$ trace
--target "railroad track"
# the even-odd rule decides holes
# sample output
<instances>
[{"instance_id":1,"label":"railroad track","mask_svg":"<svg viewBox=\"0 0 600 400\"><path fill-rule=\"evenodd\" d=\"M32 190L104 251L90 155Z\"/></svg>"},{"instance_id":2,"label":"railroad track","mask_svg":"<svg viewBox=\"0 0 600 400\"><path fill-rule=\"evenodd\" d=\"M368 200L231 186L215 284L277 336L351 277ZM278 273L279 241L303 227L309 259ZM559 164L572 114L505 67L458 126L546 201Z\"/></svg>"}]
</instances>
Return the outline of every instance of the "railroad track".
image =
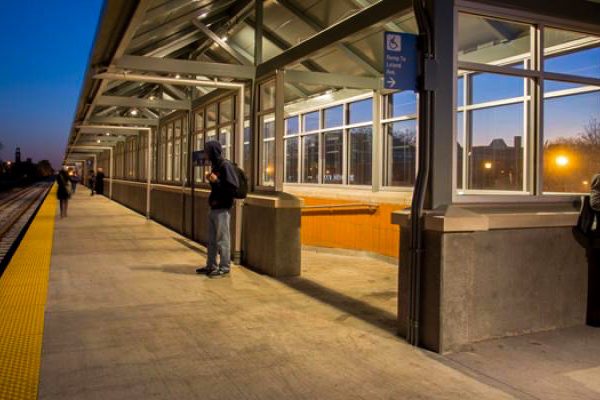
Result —
<instances>
[{"instance_id":1,"label":"railroad track","mask_svg":"<svg viewBox=\"0 0 600 400\"><path fill-rule=\"evenodd\" d=\"M13 192L0 199L0 264L4 264L4 259L11 251L21 232L35 211L52 184L47 182L35 184L26 188Z\"/></svg>"}]
</instances>

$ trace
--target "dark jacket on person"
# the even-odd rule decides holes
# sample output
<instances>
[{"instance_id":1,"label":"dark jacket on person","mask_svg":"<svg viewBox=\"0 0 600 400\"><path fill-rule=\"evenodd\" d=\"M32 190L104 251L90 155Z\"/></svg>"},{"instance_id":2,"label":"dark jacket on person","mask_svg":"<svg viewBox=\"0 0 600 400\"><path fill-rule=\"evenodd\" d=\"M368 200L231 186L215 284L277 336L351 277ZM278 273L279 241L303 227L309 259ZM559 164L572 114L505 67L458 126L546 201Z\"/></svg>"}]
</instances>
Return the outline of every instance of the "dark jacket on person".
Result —
<instances>
[{"instance_id":1,"label":"dark jacket on person","mask_svg":"<svg viewBox=\"0 0 600 400\"><path fill-rule=\"evenodd\" d=\"M592 177L590 188L591 188L590 193L590 204L591 208L595 211L600 211L600 174L597 174Z\"/></svg>"},{"instance_id":2,"label":"dark jacket on person","mask_svg":"<svg viewBox=\"0 0 600 400\"><path fill-rule=\"evenodd\" d=\"M58 186L57 193L57 198L60 200L67 200L70 196L70 180L68 175L65 170L61 170L58 174L57 181Z\"/></svg>"},{"instance_id":3,"label":"dark jacket on person","mask_svg":"<svg viewBox=\"0 0 600 400\"><path fill-rule=\"evenodd\" d=\"M216 182L210 182L211 188L211 192L209 198L209 204L212 209L230 209L234 203L234 195L236 190L239 186L239 182L235 167L230 161L225 159L222 154L222 148L220 143L216 141L208 141L205 146L205 150L206 158L211 161L212 171L217 177Z\"/></svg>"},{"instance_id":4,"label":"dark jacket on person","mask_svg":"<svg viewBox=\"0 0 600 400\"><path fill-rule=\"evenodd\" d=\"M96 174L95 179L95 190L97 194L103 194L104 188L104 173L100 171Z\"/></svg>"}]
</instances>

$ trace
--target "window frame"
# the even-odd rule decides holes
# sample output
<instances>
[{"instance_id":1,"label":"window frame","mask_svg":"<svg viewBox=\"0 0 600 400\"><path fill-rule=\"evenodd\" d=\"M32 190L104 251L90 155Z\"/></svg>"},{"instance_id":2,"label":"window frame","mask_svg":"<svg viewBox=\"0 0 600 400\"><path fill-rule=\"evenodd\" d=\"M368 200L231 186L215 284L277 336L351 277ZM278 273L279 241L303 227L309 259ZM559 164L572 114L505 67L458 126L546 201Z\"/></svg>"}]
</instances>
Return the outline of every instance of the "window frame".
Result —
<instances>
[{"instance_id":1,"label":"window frame","mask_svg":"<svg viewBox=\"0 0 600 400\"><path fill-rule=\"evenodd\" d=\"M499 61L496 65L459 62L457 53L455 50L454 76L459 78L459 71L464 70L512 75L531 79L531 98L524 123L528 125L530 137L523 141L525 160L524 181L527 185L527 192L491 191L469 191L459 192L457 185L457 121L454 117L453 142L452 154L453 160L452 199L453 203L510 202L545 202L572 201L581 194L543 192L543 146L544 130L543 123L544 101L547 97L544 88L544 82L548 80L581 84L588 87L588 92L592 86L600 89L600 79L590 78L568 74L544 71L545 57L551 56L544 47L544 34L546 27L550 28L582 33L597 38L592 44L565 51L577 51L600 46L599 34L574 25L571 21L544 21L542 17L518 11L486 6L458 0L454 10L454 21L458 23L458 14L463 13L529 24L531 31L531 59L534 64L530 70L519 70L503 65L515 61L515 57ZM459 112L456 106L457 96L457 79L454 83L454 109L455 115ZM468 128L467 113L463 113L463 131ZM455 26L454 42L458 44L458 26ZM554 54L560 54L559 46L553 46ZM467 184L464 176L467 172L463 165L463 185ZM468 144L463 141L463 150L468 148ZM463 163L467 160L463 153Z\"/></svg>"}]
</instances>

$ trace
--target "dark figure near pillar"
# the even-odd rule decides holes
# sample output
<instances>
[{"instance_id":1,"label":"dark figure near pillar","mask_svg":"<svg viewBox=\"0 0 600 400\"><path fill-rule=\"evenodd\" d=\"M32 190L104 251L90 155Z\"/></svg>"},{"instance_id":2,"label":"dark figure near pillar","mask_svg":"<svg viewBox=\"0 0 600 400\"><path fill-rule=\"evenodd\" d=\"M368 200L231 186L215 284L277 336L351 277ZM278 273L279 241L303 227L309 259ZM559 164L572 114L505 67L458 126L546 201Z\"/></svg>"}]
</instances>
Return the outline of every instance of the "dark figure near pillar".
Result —
<instances>
[{"instance_id":1,"label":"dark figure near pillar","mask_svg":"<svg viewBox=\"0 0 600 400\"><path fill-rule=\"evenodd\" d=\"M95 177L95 192L100 195L102 195L104 191L104 176L103 169L98 167L98 171Z\"/></svg>"},{"instance_id":2,"label":"dark figure near pillar","mask_svg":"<svg viewBox=\"0 0 600 400\"><path fill-rule=\"evenodd\" d=\"M90 187L90 194L92 197L95 193L95 185L96 177L93 170L90 170L89 174L88 185L89 189Z\"/></svg>"},{"instance_id":3,"label":"dark figure near pillar","mask_svg":"<svg viewBox=\"0 0 600 400\"><path fill-rule=\"evenodd\" d=\"M592 179L591 184L590 199L589 197L590 208L593 214L592 222L595 218L596 225L589 235L591 237L590 244L587 249L588 267L588 293L587 316L587 324L596 327L600 327L600 174L596 174Z\"/></svg>"}]
</instances>

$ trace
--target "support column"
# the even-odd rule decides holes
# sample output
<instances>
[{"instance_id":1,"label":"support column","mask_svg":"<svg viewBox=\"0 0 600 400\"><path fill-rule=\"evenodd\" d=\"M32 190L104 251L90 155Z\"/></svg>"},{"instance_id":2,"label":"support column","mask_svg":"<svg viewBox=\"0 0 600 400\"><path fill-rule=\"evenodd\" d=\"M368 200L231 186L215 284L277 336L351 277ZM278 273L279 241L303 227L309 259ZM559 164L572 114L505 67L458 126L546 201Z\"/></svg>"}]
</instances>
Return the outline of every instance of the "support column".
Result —
<instances>
[{"instance_id":1,"label":"support column","mask_svg":"<svg viewBox=\"0 0 600 400\"><path fill-rule=\"evenodd\" d=\"M112 195L113 179L113 149L112 147L109 149L110 153L110 157L109 176L109 199L112 199Z\"/></svg>"},{"instance_id":2,"label":"support column","mask_svg":"<svg viewBox=\"0 0 600 400\"><path fill-rule=\"evenodd\" d=\"M425 70L426 85L434 90L432 113L431 161L429 185L425 208L435 209L441 206L451 204L453 196L453 167L455 137L453 133L455 124L454 97L456 82L455 68L457 43L454 43L455 31L454 1L443 1L427 0L425 8L431 20L433 32L433 42L435 63Z\"/></svg>"},{"instance_id":3,"label":"support column","mask_svg":"<svg viewBox=\"0 0 600 400\"><path fill-rule=\"evenodd\" d=\"M373 122L372 133L373 137L372 146L372 191L377 192L381 189L382 183L382 174L383 148L382 144L384 139L383 136L383 130L381 124L381 99L382 101L381 91L373 91Z\"/></svg>"},{"instance_id":4,"label":"support column","mask_svg":"<svg viewBox=\"0 0 600 400\"><path fill-rule=\"evenodd\" d=\"M276 85L275 90L275 166L274 183L275 191L279 192L283 191L284 173L284 142L283 138L284 134L284 71L280 69L276 71L276 77L275 81Z\"/></svg>"},{"instance_id":5,"label":"support column","mask_svg":"<svg viewBox=\"0 0 600 400\"><path fill-rule=\"evenodd\" d=\"M147 142L148 146L147 151L147 166L146 171L147 169L146 186L146 218L150 220L151 194L151 187L152 165L152 129L148 129L147 132L148 138Z\"/></svg>"},{"instance_id":6,"label":"support column","mask_svg":"<svg viewBox=\"0 0 600 400\"><path fill-rule=\"evenodd\" d=\"M245 105L244 100L244 87L241 87L238 92L236 104L237 111L236 113L235 138L234 142L235 146L234 155L234 161L243 171L244 167L244 109ZM243 200L237 200L235 203L234 237L233 256L233 260L236 264L240 264L242 260L242 236L243 214Z\"/></svg>"}]
</instances>

